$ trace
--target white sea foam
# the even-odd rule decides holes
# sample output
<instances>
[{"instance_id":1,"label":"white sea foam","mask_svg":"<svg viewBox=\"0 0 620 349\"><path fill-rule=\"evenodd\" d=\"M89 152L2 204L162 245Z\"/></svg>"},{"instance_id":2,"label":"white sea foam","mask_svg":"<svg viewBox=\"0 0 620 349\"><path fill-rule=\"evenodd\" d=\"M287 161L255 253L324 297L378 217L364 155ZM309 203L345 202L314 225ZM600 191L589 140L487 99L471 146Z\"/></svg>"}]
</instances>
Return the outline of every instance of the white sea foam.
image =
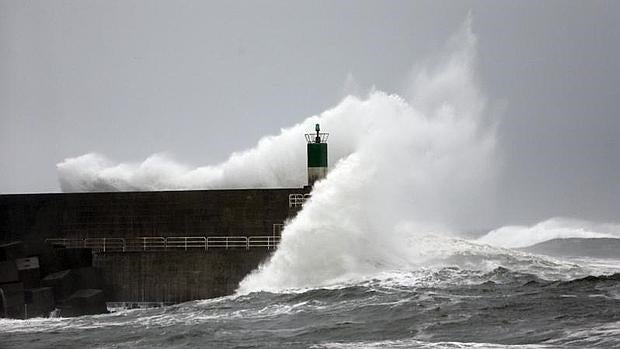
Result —
<instances>
[{"instance_id":1,"label":"white sea foam","mask_svg":"<svg viewBox=\"0 0 620 349\"><path fill-rule=\"evenodd\" d=\"M451 238L450 231L483 224L492 214L495 171L497 162L495 124L487 110L486 99L479 86L476 67L477 45L469 19L447 44L446 52L429 65L414 70L408 95L404 97L374 90L364 98L348 96L335 107L281 131L278 135L265 137L252 149L233 154L222 164L193 168L180 164L161 154L153 155L141 163L115 163L98 154L89 154L67 159L57 165L63 191L139 190L269 187L299 187L306 183L305 141L301 135L312 130L315 123L320 123L323 130L330 132L329 156L331 171L326 179L316 184L312 196L298 216L285 227L281 244L273 258L241 283L240 291L275 290L321 286L393 270L409 270L431 260L458 254L477 253L483 256L504 255L519 261L523 259L489 245L512 247L524 246L555 237L600 237L608 235L597 227L591 229L549 228L549 221L533 227L506 227L494 231L477 241L487 246ZM497 267L497 263L489 263L489 268Z\"/></svg>"},{"instance_id":2,"label":"white sea foam","mask_svg":"<svg viewBox=\"0 0 620 349\"><path fill-rule=\"evenodd\" d=\"M303 134L314 129L314 123L320 123L323 129L331 133L329 159L331 166L357 149L361 139L376 126L377 111L366 101L350 96L342 101L338 106L319 115L310 117L300 123L289 128L282 129L279 135L263 137L254 148L242 152L234 153L225 162L215 165L193 168L176 162L163 154L155 154L140 163L116 163L99 154L91 153L62 161L56 166L63 192L187 189L242 188L302 187L306 182L305 140ZM385 93L374 93L369 99L387 98Z\"/></svg>"},{"instance_id":3,"label":"white sea foam","mask_svg":"<svg viewBox=\"0 0 620 349\"><path fill-rule=\"evenodd\" d=\"M476 40L468 20L463 27L449 42L447 52L434 66L421 69L415 74L409 98L377 92L358 102L361 115L371 115L372 130L359 140L355 152L339 161L325 180L316 184L312 198L292 222L285 227L280 247L269 261L241 283L240 292L262 289L275 290L286 288L322 285L390 270L408 268L432 257L440 250L458 248L452 239L444 238L445 232L479 219L489 208L488 198L493 186L495 155L495 132L486 112L486 101L478 85L476 70ZM338 113L338 107L331 111Z\"/></svg>"},{"instance_id":4,"label":"white sea foam","mask_svg":"<svg viewBox=\"0 0 620 349\"><path fill-rule=\"evenodd\" d=\"M510 248L517 248L530 246L535 244L554 239L565 238L620 238L620 225L603 223L598 223L574 219L555 217L530 226L506 226L492 231L477 240L492 245Z\"/></svg>"}]
</instances>

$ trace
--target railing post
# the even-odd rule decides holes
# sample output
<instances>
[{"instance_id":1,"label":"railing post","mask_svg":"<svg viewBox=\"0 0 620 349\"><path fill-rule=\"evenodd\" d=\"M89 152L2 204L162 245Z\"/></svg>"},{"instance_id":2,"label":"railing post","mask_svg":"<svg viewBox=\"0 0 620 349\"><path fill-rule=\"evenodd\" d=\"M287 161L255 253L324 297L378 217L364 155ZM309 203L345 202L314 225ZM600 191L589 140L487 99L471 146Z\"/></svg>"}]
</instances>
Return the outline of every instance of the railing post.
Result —
<instances>
[{"instance_id":1,"label":"railing post","mask_svg":"<svg viewBox=\"0 0 620 349\"><path fill-rule=\"evenodd\" d=\"M106 250L106 238L103 238L103 251L105 254Z\"/></svg>"}]
</instances>

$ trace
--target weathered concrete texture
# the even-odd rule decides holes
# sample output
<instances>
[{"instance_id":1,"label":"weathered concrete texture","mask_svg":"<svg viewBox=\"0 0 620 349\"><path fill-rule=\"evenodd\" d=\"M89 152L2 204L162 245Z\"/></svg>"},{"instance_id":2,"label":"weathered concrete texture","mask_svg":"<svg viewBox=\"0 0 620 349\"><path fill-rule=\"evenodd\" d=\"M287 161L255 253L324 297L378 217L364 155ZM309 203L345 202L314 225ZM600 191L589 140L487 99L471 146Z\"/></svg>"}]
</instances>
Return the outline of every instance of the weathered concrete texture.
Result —
<instances>
[{"instance_id":1,"label":"weathered concrete texture","mask_svg":"<svg viewBox=\"0 0 620 349\"><path fill-rule=\"evenodd\" d=\"M92 252L88 249L54 249L47 246L47 249L40 251L41 271L41 275L47 275L59 271L75 268L83 268L92 266Z\"/></svg>"},{"instance_id":2,"label":"weathered concrete texture","mask_svg":"<svg viewBox=\"0 0 620 349\"><path fill-rule=\"evenodd\" d=\"M26 305L25 309L26 313L26 318L41 317L48 317L50 313L55 307L54 299L53 294L53 289L50 287L41 287L43 288L29 289L25 289L25 301Z\"/></svg>"},{"instance_id":3,"label":"weathered concrete texture","mask_svg":"<svg viewBox=\"0 0 620 349\"><path fill-rule=\"evenodd\" d=\"M66 317L86 315L95 314L99 314L107 312L105 301L104 292L99 289L81 289L75 292L60 305L59 306L61 316Z\"/></svg>"},{"instance_id":4,"label":"weathered concrete texture","mask_svg":"<svg viewBox=\"0 0 620 349\"><path fill-rule=\"evenodd\" d=\"M248 189L181 191L0 195L0 242L18 240L25 241L0 247L0 258L13 260L37 256L40 263L39 275L47 275L40 284L52 288L55 303L73 309L87 299L96 304L98 299L105 296L106 301L131 302L160 302L171 303L229 295L238 287L238 283L267 257L271 251L259 248L231 250L106 253L93 254L87 249L54 249L43 243L46 238L84 239L89 238L127 238L149 236L269 236L273 234L274 226L278 227L298 211L299 207L289 207L289 194L308 194L310 187L285 189ZM36 272L26 270L19 275L33 289L37 289ZM103 274L103 283L88 277L97 273L82 273L79 268L93 265ZM90 292L88 298L84 295L72 297L75 292L84 289L103 289L103 294ZM9 270L7 280L16 278ZM65 315L73 312L67 309Z\"/></svg>"},{"instance_id":5,"label":"weathered concrete texture","mask_svg":"<svg viewBox=\"0 0 620 349\"><path fill-rule=\"evenodd\" d=\"M16 259L15 262L16 263L19 275L19 280L23 282L25 288L35 288L39 287L40 283L39 258L35 256L36 257L31 257Z\"/></svg>"},{"instance_id":6,"label":"weathered concrete texture","mask_svg":"<svg viewBox=\"0 0 620 349\"><path fill-rule=\"evenodd\" d=\"M24 313L25 307L24 290L23 283L19 282L14 283L0 284L0 315L4 317L11 318L24 319L25 315Z\"/></svg>"},{"instance_id":7,"label":"weathered concrete texture","mask_svg":"<svg viewBox=\"0 0 620 349\"><path fill-rule=\"evenodd\" d=\"M100 270L90 267L85 268L81 268L65 270L48 275L41 281L41 285L53 288L54 298L57 301L61 301L67 299L75 292L80 289L95 288L99 288L103 285Z\"/></svg>"},{"instance_id":8,"label":"weathered concrete texture","mask_svg":"<svg viewBox=\"0 0 620 349\"><path fill-rule=\"evenodd\" d=\"M20 240L7 243L0 245L0 261L15 260L15 259L25 257L25 249L23 244ZM3 224L2 218L2 212L0 212L0 226L4 225ZM7 222L3 222L6 224ZM2 241L1 237L0 241Z\"/></svg>"},{"instance_id":9,"label":"weathered concrete texture","mask_svg":"<svg viewBox=\"0 0 620 349\"><path fill-rule=\"evenodd\" d=\"M19 270L19 280L23 283L25 288L36 288L40 286L40 273L38 268L35 269Z\"/></svg>"},{"instance_id":10,"label":"weathered concrete texture","mask_svg":"<svg viewBox=\"0 0 620 349\"><path fill-rule=\"evenodd\" d=\"M103 237L174 236L270 235L274 224L282 223L289 215L288 195L294 193L305 193L304 188L292 189L251 189L217 190L138 192L81 193L0 195L0 241L20 240L29 241L55 237L74 238Z\"/></svg>"},{"instance_id":11,"label":"weathered concrete texture","mask_svg":"<svg viewBox=\"0 0 620 349\"><path fill-rule=\"evenodd\" d=\"M104 289L109 301L118 302L159 302L174 303L197 299L203 299L229 295L234 293L240 281L266 259L273 250L256 248L248 250L242 249L198 251L103 253L95 254L93 262L95 267L99 268L103 271Z\"/></svg>"},{"instance_id":12,"label":"weathered concrete texture","mask_svg":"<svg viewBox=\"0 0 620 349\"><path fill-rule=\"evenodd\" d=\"M69 296L73 292L77 289L76 282L76 278L75 273L72 273L71 270L65 270L63 271L57 272L46 276L42 281L41 284L46 287L49 287L53 289L53 294L55 299L63 299Z\"/></svg>"},{"instance_id":13,"label":"weathered concrete texture","mask_svg":"<svg viewBox=\"0 0 620 349\"><path fill-rule=\"evenodd\" d=\"M19 275L17 267L16 262L12 260L10 261L4 261L0 262L0 284L4 283L8 283L15 282L19 280Z\"/></svg>"}]
</instances>

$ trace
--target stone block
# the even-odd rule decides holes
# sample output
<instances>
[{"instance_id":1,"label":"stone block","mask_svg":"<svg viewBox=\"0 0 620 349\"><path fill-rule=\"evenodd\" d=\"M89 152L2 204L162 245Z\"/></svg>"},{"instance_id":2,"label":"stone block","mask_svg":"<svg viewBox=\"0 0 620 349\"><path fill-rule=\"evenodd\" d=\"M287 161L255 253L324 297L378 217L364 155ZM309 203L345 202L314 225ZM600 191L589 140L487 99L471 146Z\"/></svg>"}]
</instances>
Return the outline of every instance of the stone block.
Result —
<instances>
[{"instance_id":1,"label":"stone block","mask_svg":"<svg viewBox=\"0 0 620 349\"><path fill-rule=\"evenodd\" d=\"M24 244L20 241L11 242L0 245L0 261L9 261L25 257L25 253Z\"/></svg>"},{"instance_id":2,"label":"stone block","mask_svg":"<svg viewBox=\"0 0 620 349\"><path fill-rule=\"evenodd\" d=\"M39 269L28 269L26 270L20 270L18 271L19 277L19 281L23 282L25 288L38 288L40 285L40 273Z\"/></svg>"},{"instance_id":3,"label":"stone block","mask_svg":"<svg viewBox=\"0 0 620 349\"><path fill-rule=\"evenodd\" d=\"M96 314L107 313L107 310L105 301L104 292L100 289L80 289L67 298L59 307L61 316L67 317Z\"/></svg>"},{"instance_id":4,"label":"stone block","mask_svg":"<svg viewBox=\"0 0 620 349\"><path fill-rule=\"evenodd\" d=\"M51 287L53 290L54 299L58 300L62 300L68 297L73 293L79 288L77 278L75 273L70 270L65 270L50 274L41 280L41 284L45 287Z\"/></svg>"},{"instance_id":5,"label":"stone block","mask_svg":"<svg viewBox=\"0 0 620 349\"><path fill-rule=\"evenodd\" d=\"M0 284L4 283L8 283L15 282L19 280L19 276L17 267L15 262L12 260L10 261L4 261L0 262Z\"/></svg>"},{"instance_id":6,"label":"stone block","mask_svg":"<svg viewBox=\"0 0 620 349\"><path fill-rule=\"evenodd\" d=\"M14 283L0 284L0 316L10 318L24 319L24 308L25 301L23 284L19 281Z\"/></svg>"},{"instance_id":7,"label":"stone block","mask_svg":"<svg viewBox=\"0 0 620 349\"><path fill-rule=\"evenodd\" d=\"M20 270L39 269L39 261L38 257L34 256L35 257L29 257L16 259L15 262L18 270Z\"/></svg>"},{"instance_id":8,"label":"stone block","mask_svg":"<svg viewBox=\"0 0 620 349\"><path fill-rule=\"evenodd\" d=\"M41 287L43 288L29 289L25 289L25 304L26 302L25 311L25 318L42 317L48 317L50 313L55 307L53 293L53 289L50 287Z\"/></svg>"},{"instance_id":9,"label":"stone block","mask_svg":"<svg viewBox=\"0 0 620 349\"><path fill-rule=\"evenodd\" d=\"M40 286L40 279L39 260L37 256L33 257L17 259L15 261L19 276L19 280L24 283L24 288L36 288Z\"/></svg>"}]
</instances>

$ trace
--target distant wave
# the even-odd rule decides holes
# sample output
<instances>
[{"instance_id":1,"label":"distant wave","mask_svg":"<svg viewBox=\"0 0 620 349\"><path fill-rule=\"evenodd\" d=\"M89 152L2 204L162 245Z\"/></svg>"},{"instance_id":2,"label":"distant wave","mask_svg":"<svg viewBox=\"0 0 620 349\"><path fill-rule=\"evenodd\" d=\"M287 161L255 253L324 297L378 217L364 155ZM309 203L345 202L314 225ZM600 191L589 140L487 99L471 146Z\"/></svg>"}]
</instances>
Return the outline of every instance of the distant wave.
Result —
<instances>
[{"instance_id":1,"label":"distant wave","mask_svg":"<svg viewBox=\"0 0 620 349\"><path fill-rule=\"evenodd\" d=\"M509 248L520 248L534 245L546 241L554 239L577 238L620 238L620 225L607 223L599 223L575 219L556 217L535 224L530 226L506 226L492 231L476 240L480 242L492 245Z\"/></svg>"},{"instance_id":2,"label":"distant wave","mask_svg":"<svg viewBox=\"0 0 620 349\"><path fill-rule=\"evenodd\" d=\"M542 279L536 275L499 267L486 272L451 266L395 273L361 281L293 292L254 292L250 294L184 303L162 308L127 310L116 313L81 317L20 320L0 319L0 342L3 348L51 348L60 346L110 348L177 348L181 347L250 348L465 348L618 348L620 344L620 306L620 274L581 274L569 279Z\"/></svg>"},{"instance_id":3,"label":"distant wave","mask_svg":"<svg viewBox=\"0 0 620 349\"><path fill-rule=\"evenodd\" d=\"M578 257L613 258L620 259L620 238L563 238L549 240L527 247L521 248L521 250L533 253L559 257L563 256Z\"/></svg>"}]
</instances>

